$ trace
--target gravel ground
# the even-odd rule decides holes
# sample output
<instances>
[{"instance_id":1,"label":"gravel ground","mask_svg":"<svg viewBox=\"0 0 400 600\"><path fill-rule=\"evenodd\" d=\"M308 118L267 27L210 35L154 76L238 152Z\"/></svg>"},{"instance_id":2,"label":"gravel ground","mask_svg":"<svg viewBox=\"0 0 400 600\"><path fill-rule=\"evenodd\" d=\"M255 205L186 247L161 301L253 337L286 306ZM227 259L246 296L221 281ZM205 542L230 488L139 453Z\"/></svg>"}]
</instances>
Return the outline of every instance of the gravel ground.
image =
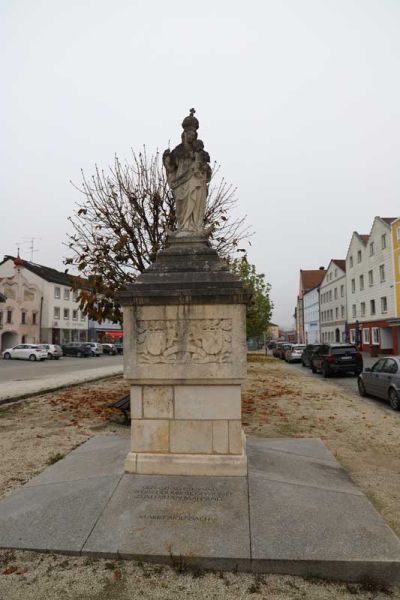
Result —
<instances>
[{"instance_id":1,"label":"gravel ground","mask_svg":"<svg viewBox=\"0 0 400 600\"><path fill-rule=\"evenodd\" d=\"M360 488L364 491L396 532L400 535L400 453L398 415L385 414L377 407L352 394L319 380L308 378L279 361L255 355L249 357L248 381L244 391L243 422L247 433L268 437L321 437ZM30 552L0 551L0 600L131 600L137 598L171 599L196 598L264 598L270 600L343 600L357 597L361 600L400 599L400 589L376 586L366 581L362 584L343 584L285 576L256 576L248 574L190 572L178 565L174 568L122 561L50 555ZM16 405L0 408L0 496L4 496L93 435L108 433L129 436L129 428L123 425L118 414L107 408L107 404L127 393L127 385L119 378L104 381L41 396Z\"/></svg>"}]
</instances>

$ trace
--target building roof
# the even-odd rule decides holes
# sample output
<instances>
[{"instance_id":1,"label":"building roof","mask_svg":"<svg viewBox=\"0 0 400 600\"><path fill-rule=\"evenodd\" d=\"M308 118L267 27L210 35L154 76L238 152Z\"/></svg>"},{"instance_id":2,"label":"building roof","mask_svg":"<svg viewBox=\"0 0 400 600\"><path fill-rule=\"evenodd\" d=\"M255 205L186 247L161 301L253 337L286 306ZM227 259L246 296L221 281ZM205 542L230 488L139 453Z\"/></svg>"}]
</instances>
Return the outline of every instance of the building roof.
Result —
<instances>
[{"instance_id":1,"label":"building roof","mask_svg":"<svg viewBox=\"0 0 400 600\"><path fill-rule=\"evenodd\" d=\"M390 224L396 220L397 220L398 217L392 217L394 218L390 217L391 218L385 217L381 217L382 220L386 222L386 223L390 225Z\"/></svg>"},{"instance_id":2,"label":"building roof","mask_svg":"<svg viewBox=\"0 0 400 600\"><path fill-rule=\"evenodd\" d=\"M368 241L370 236L368 235L370 234L359 234L356 232L359 237L364 243L365 245Z\"/></svg>"},{"instance_id":3,"label":"building roof","mask_svg":"<svg viewBox=\"0 0 400 600\"><path fill-rule=\"evenodd\" d=\"M320 285L326 273L326 269L309 270L305 270L301 269L300 272L300 278L302 286L304 291L312 289Z\"/></svg>"},{"instance_id":4,"label":"building roof","mask_svg":"<svg viewBox=\"0 0 400 600\"><path fill-rule=\"evenodd\" d=\"M332 262L341 269L345 272L346 270L346 260L344 259L332 259Z\"/></svg>"},{"instance_id":5,"label":"building roof","mask_svg":"<svg viewBox=\"0 0 400 600\"><path fill-rule=\"evenodd\" d=\"M80 287L89 287L88 281L78 276L74 276L67 273L58 271L55 269L27 261L19 258L18 264L35 274L46 281L72 287L77 285ZM0 264L2 264L8 260L15 262L17 257L9 255L5 255L3 260Z\"/></svg>"}]
</instances>

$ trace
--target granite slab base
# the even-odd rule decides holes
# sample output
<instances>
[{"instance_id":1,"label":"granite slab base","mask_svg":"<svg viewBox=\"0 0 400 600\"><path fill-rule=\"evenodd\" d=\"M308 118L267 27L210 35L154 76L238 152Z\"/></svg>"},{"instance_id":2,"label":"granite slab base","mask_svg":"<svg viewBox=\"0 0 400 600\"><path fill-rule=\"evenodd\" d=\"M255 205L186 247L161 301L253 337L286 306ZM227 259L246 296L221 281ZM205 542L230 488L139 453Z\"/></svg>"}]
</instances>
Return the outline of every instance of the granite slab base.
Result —
<instances>
[{"instance_id":1,"label":"granite slab base","mask_svg":"<svg viewBox=\"0 0 400 600\"><path fill-rule=\"evenodd\" d=\"M113 436L98 436L90 440L22 487L0 501L0 547L142 560L208 568L299 575L353 581L368 579L391 584L400 582L400 541L357 487L319 439L279 439L247 438L248 477L171 476L123 474L123 462L129 448L129 439Z\"/></svg>"}]
</instances>

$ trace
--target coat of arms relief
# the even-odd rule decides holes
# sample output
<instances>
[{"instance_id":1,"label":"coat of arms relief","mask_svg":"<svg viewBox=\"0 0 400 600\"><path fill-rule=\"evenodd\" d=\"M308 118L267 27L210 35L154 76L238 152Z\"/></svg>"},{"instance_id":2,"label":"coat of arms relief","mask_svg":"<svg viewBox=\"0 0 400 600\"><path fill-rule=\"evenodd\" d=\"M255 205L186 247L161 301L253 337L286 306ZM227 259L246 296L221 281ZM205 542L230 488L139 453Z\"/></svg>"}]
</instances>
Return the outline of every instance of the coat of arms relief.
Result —
<instances>
[{"instance_id":1,"label":"coat of arms relief","mask_svg":"<svg viewBox=\"0 0 400 600\"><path fill-rule=\"evenodd\" d=\"M192 363L196 364L219 363L230 363L232 359L232 319L218 318L220 319L193 319L171 320L136 320L137 360L139 364L177 364Z\"/></svg>"}]
</instances>

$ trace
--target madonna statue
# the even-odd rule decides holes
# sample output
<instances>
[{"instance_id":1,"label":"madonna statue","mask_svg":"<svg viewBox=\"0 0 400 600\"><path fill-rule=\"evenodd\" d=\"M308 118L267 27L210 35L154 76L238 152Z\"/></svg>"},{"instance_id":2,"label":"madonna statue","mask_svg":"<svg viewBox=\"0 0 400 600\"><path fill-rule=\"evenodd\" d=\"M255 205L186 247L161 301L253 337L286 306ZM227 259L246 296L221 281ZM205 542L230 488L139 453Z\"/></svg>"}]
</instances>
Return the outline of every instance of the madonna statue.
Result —
<instances>
[{"instance_id":1,"label":"madonna statue","mask_svg":"<svg viewBox=\"0 0 400 600\"><path fill-rule=\"evenodd\" d=\"M204 149L204 143L196 137L200 122L194 116L195 110L191 108L190 113L182 122L183 132L181 138L183 142L171 151L167 149L163 155L163 163L166 170L167 180L174 197L178 232L193 234L204 234L204 220L208 191L208 185L211 177L210 156Z\"/></svg>"}]
</instances>

